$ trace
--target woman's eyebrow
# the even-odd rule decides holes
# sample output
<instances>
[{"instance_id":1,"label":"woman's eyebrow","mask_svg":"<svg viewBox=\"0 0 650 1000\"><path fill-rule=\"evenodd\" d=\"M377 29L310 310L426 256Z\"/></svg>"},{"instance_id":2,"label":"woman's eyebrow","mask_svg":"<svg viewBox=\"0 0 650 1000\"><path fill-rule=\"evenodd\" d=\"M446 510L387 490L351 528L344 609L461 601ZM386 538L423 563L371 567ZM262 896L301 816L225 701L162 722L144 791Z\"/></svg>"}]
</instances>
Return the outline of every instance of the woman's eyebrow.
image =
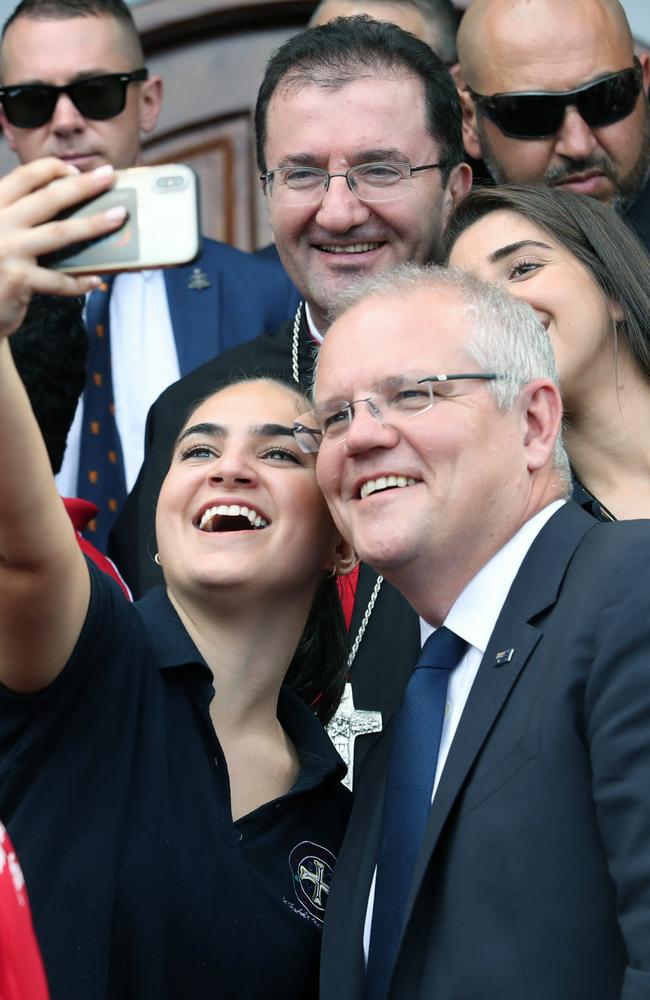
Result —
<instances>
[{"instance_id":1,"label":"woman's eyebrow","mask_svg":"<svg viewBox=\"0 0 650 1000\"><path fill-rule=\"evenodd\" d=\"M267 424L257 425L251 429L253 434L258 437L274 437L278 436L293 437L293 427L289 427L281 424L273 423L265 423Z\"/></svg>"},{"instance_id":2,"label":"woman's eyebrow","mask_svg":"<svg viewBox=\"0 0 650 1000\"><path fill-rule=\"evenodd\" d=\"M209 422L203 422L191 426L182 431L177 438L174 445L175 449L186 437L194 435L207 435L215 437L228 437L228 430L224 426Z\"/></svg>"},{"instance_id":3,"label":"woman's eyebrow","mask_svg":"<svg viewBox=\"0 0 650 1000\"><path fill-rule=\"evenodd\" d=\"M225 438L229 437L229 430L225 426L210 422L202 422L191 426L182 431L176 440L174 450L188 437L196 435L203 435L212 437ZM249 428L249 433L256 437L293 437L293 427L286 426L278 423L264 423L266 424L255 425Z\"/></svg>"},{"instance_id":4,"label":"woman's eyebrow","mask_svg":"<svg viewBox=\"0 0 650 1000\"><path fill-rule=\"evenodd\" d=\"M548 245L541 241L529 240L523 240L503 246L488 256L491 263L497 263L508 256L525 248L532 247L548 250L553 249Z\"/></svg>"}]
</instances>

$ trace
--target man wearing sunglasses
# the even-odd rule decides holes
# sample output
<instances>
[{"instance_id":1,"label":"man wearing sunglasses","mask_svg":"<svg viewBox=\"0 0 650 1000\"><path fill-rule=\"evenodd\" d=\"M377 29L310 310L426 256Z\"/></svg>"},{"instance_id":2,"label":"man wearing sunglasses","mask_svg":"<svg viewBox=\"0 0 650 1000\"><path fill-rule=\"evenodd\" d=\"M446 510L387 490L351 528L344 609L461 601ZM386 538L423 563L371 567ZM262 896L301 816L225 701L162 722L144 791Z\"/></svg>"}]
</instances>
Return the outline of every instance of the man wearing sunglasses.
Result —
<instances>
[{"instance_id":1,"label":"man wearing sunglasses","mask_svg":"<svg viewBox=\"0 0 650 1000\"><path fill-rule=\"evenodd\" d=\"M115 416L106 404L100 414L94 410L92 400L95 382L92 378L69 436L63 467L57 481L62 494L97 501L100 516L92 523L88 538L104 551L112 520L136 478L142 459L146 414L154 399L171 383L225 349L279 326L295 309L295 291L281 266L206 239L201 257L188 267L117 276L108 295L99 291L89 300L86 316L90 339L90 369L105 385L110 378ZM52 154L86 172L108 163L117 169L142 164L141 135L155 128L162 101L162 80L147 70L140 41L128 6L120 0L23 0L5 24L0 51L0 119L7 141L23 163ZM115 448L93 448L93 429L99 426L110 431ZM99 329L111 351L98 364L92 350ZM101 487L113 473L110 491Z\"/></svg>"},{"instance_id":2,"label":"man wearing sunglasses","mask_svg":"<svg viewBox=\"0 0 650 1000\"><path fill-rule=\"evenodd\" d=\"M629 213L643 225L643 196L650 170L650 122L647 96L650 74L648 54L636 58L626 15L617 0L475 0L463 19L457 40L463 83L464 144L469 155L483 158L495 182L541 183L570 189L613 205L621 213ZM642 235L650 241L650 227Z\"/></svg>"}]
</instances>

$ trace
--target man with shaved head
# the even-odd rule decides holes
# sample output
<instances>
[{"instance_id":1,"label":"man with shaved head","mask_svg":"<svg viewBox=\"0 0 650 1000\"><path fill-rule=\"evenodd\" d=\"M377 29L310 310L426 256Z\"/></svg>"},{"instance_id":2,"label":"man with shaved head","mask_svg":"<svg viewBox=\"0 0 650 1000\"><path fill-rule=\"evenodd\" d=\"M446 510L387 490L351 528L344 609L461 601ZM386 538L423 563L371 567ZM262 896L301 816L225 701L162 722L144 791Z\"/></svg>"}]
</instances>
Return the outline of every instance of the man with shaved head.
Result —
<instances>
[{"instance_id":1,"label":"man with shaved head","mask_svg":"<svg viewBox=\"0 0 650 1000\"><path fill-rule=\"evenodd\" d=\"M475 0L463 19L458 36L458 54L465 87L462 93L465 149L471 156L483 158L495 182L539 183L567 188L613 205L617 211L629 214L646 243L650 243L650 192L645 192L650 172L650 115L647 94L650 81L650 61L647 53L636 58L627 18L619 0L482 0Z\"/></svg>"}]
</instances>

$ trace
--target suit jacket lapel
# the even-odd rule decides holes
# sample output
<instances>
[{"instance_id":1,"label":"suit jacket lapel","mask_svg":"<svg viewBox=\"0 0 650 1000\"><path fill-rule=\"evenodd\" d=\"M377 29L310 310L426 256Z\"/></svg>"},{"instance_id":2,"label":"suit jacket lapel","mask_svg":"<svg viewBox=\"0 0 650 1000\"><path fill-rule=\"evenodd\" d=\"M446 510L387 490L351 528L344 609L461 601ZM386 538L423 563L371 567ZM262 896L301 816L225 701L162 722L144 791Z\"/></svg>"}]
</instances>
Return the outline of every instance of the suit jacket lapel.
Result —
<instances>
[{"instance_id":1,"label":"suit jacket lapel","mask_svg":"<svg viewBox=\"0 0 650 1000\"><path fill-rule=\"evenodd\" d=\"M492 635L473 685L451 746L433 803L423 844L415 869L413 885L407 906L409 914L449 814L466 781L469 772L505 703L512 688L543 634L543 628L537 628L529 621L555 603L567 566L582 538L597 522L572 502L568 502L546 524L531 547L514 581ZM497 654L505 650L515 650L509 662L498 664Z\"/></svg>"},{"instance_id":2,"label":"suit jacket lapel","mask_svg":"<svg viewBox=\"0 0 650 1000\"><path fill-rule=\"evenodd\" d=\"M164 276L170 315L182 377L222 351L229 344L223 344L220 320L220 302L221 296L220 277L215 268L208 276L209 286L201 288L188 288L193 272L201 264L201 257L198 262L182 267L165 269Z\"/></svg>"},{"instance_id":3,"label":"suit jacket lapel","mask_svg":"<svg viewBox=\"0 0 650 1000\"><path fill-rule=\"evenodd\" d=\"M390 748L390 733L386 732L372 747L365 758L363 772L364 780L356 791L354 808L336 866L327 905L327 915L323 931L322 947L323 951L321 994L324 1000L355 1000L363 994L365 975L365 965L362 944L369 893L377 859L383 807L386 766Z\"/></svg>"}]
</instances>

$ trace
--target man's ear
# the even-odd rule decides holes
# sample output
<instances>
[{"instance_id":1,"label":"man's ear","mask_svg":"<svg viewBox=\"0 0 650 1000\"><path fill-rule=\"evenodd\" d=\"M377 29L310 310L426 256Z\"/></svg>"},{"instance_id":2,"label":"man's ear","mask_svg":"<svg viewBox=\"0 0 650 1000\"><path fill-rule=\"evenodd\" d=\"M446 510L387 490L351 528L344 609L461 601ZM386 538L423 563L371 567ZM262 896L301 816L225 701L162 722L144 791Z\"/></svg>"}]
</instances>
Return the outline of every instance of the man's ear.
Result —
<instances>
[{"instance_id":1,"label":"man's ear","mask_svg":"<svg viewBox=\"0 0 650 1000\"><path fill-rule=\"evenodd\" d=\"M14 152L16 151L15 136L13 127L6 117L3 107L0 104L0 125L2 126L2 130L9 146Z\"/></svg>"},{"instance_id":2,"label":"man's ear","mask_svg":"<svg viewBox=\"0 0 650 1000\"><path fill-rule=\"evenodd\" d=\"M521 391L519 401L524 422L524 443L527 454L527 467L530 472L537 471L545 466L549 462L557 439L561 432L562 404L559 388L547 379L537 379L525 386Z\"/></svg>"},{"instance_id":3,"label":"man's ear","mask_svg":"<svg viewBox=\"0 0 650 1000\"><path fill-rule=\"evenodd\" d=\"M475 159L482 159L482 150L477 125L477 110L473 99L466 86L463 83L462 90L459 84L462 81L457 81L462 112L462 130L464 147L468 155Z\"/></svg>"},{"instance_id":4,"label":"man's ear","mask_svg":"<svg viewBox=\"0 0 650 1000\"><path fill-rule=\"evenodd\" d=\"M444 199L442 215L442 221L443 231L446 227L455 207L466 197L470 190L472 185L472 169L467 163L460 163L455 166L450 173L449 179L444 194Z\"/></svg>"},{"instance_id":5,"label":"man's ear","mask_svg":"<svg viewBox=\"0 0 650 1000\"><path fill-rule=\"evenodd\" d=\"M643 49L637 53L637 57L641 65L643 73L643 90L647 97L650 86L650 55L647 50Z\"/></svg>"},{"instance_id":6,"label":"man's ear","mask_svg":"<svg viewBox=\"0 0 650 1000\"><path fill-rule=\"evenodd\" d=\"M340 536L336 547L333 562L333 567L334 571L337 576L345 576L352 572L358 563L359 559L351 544L346 541Z\"/></svg>"},{"instance_id":7,"label":"man's ear","mask_svg":"<svg viewBox=\"0 0 650 1000\"><path fill-rule=\"evenodd\" d=\"M464 85L459 62L455 62L450 66L448 68L450 74L459 91Z\"/></svg>"},{"instance_id":8,"label":"man's ear","mask_svg":"<svg viewBox=\"0 0 650 1000\"><path fill-rule=\"evenodd\" d=\"M141 131L147 133L152 131L156 126L161 108L163 95L163 84L160 76L152 76L141 84L139 99L139 126Z\"/></svg>"}]
</instances>

